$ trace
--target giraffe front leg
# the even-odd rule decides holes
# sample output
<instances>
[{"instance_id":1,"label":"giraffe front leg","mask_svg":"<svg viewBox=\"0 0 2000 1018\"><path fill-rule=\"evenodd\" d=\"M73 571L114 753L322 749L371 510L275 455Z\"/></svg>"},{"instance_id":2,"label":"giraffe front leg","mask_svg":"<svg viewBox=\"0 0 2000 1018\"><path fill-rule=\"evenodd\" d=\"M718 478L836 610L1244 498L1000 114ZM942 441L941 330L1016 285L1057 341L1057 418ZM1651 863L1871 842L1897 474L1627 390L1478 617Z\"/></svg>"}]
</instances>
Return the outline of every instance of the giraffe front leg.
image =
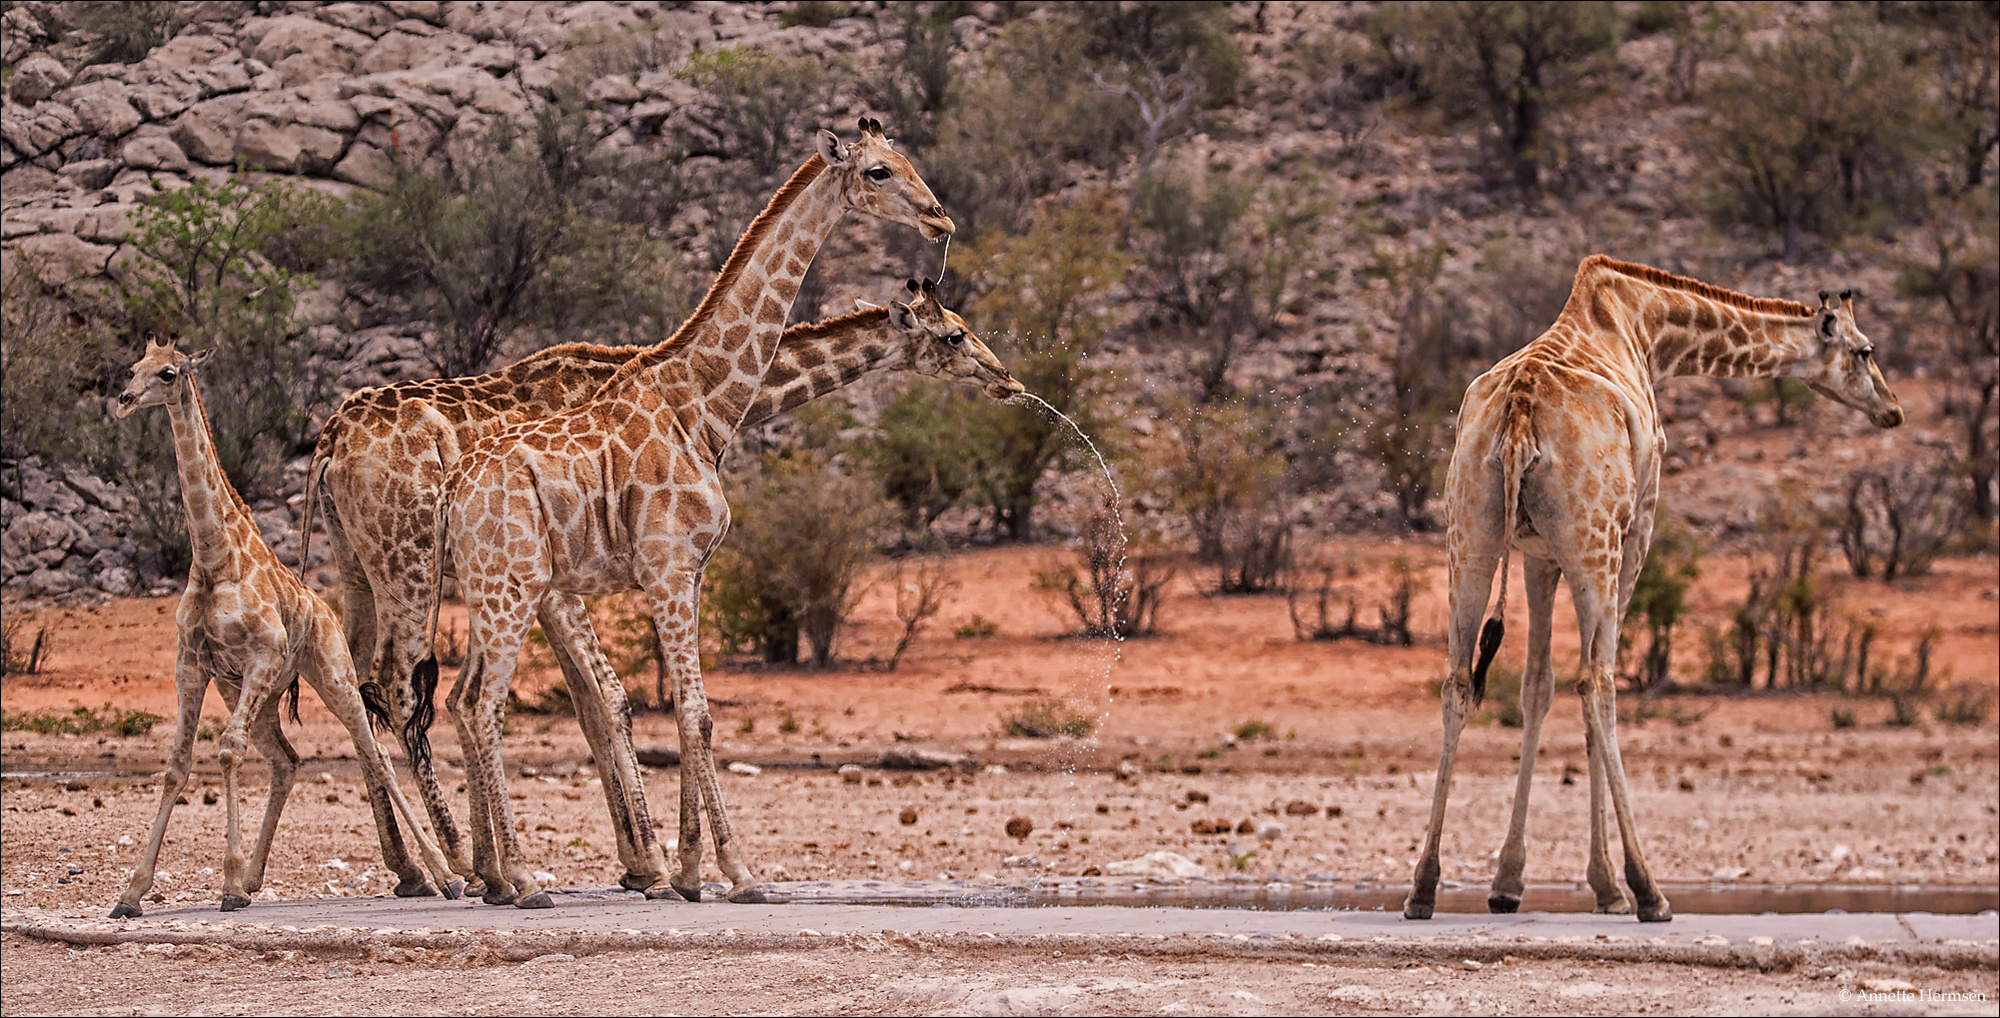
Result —
<instances>
[{"instance_id":1,"label":"giraffe front leg","mask_svg":"<svg viewBox=\"0 0 2000 1018\"><path fill-rule=\"evenodd\" d=\"M1489 911L1498 915L1518 912L1524 891L1525 837L1533 771L1538 752L1541 731L1552 702L1554 687L1550 655L1550 642L1554 598L1560 573L1550 561L1524 555L1524 579L1531 614L1526 663L1520 691L1520 705L1523 715L1522 753L1509 829L1498 857L1496 873L1488 899Z\"/></svg>"},{"instance_id":2,"label":"giraffe front leg","mask_svg":"<svg viewBox=\"0 0 2000 1018\"><path fill-rule=\"evenodd\" d=\"M626 870L618 882L627 889L645 891L664 884L667 871L665 859L653 831L643 781L632 742L630 706L622 686L598 644L584 603L578 597L551 591L540 608L540 622L574 699L579 724L595 759L613 828L619 857Z\"/></svg>"},{"instance_id":3,"label":"giraffe front leg","mask_svg":"<svg viewBox=\"0 0 2000 1018\"><path fill-rule=\"evenodd\" d=\"M165 830L178 799L188 785L194 744L207 684L191 650L183 645L177 654L175 675L178 712L175 740L163 777L160 803L147 837L146 846L123 893L108 916L113 919L134 918L142 916L141 902L145 894L151 889Z\"/></svg>"}]
</instances>

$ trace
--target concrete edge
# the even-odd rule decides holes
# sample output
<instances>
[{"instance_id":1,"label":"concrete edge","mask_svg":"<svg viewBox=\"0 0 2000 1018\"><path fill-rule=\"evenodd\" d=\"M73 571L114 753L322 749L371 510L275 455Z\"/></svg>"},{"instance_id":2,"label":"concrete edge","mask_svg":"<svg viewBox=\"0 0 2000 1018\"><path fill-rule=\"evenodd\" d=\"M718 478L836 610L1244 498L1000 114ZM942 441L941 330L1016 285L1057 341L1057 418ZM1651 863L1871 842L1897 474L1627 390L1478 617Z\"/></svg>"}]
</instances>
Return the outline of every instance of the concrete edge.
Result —
<instances>
[{"instance_id":1,"label":"concrete edge","mask_svg":"<svg viewBox=\"0 0 2000 1018\"><path fill-rule=\"evenodd\" d=\"M1581 960L1676 964L1778 971L1862 962L1931 966L1947 970L2000 969L2000 947L1969 942L1803 944L1783 946L1648 943L1605 941L1570 942L1429 937L1314 940L1200 934L998 935L979 933L875 933L787 934L633 930L604 933L573 931L417 933L359 928L295 931L235 927L218 930L190 930L171 926L108 928L18 920L0 923L0 932L80 946L148 944L211 946L252 952L296 951L317 956L393 961L409 950L441 951L519 963L550 954L583 956L667 949L782 951L834 948L944 950L967 948L1179 958L1226 957L1356 964L1497 962L1504 960Z\"/></svg>"}]
</instances>

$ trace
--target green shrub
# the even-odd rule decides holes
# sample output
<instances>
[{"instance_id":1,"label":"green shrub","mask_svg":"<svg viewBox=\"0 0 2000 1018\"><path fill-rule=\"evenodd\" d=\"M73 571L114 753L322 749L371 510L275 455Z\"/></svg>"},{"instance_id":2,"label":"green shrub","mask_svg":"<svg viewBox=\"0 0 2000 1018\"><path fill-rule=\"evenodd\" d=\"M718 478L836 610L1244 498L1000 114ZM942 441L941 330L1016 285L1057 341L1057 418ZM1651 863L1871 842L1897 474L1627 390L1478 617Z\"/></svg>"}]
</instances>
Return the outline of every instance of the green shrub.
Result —
<instances>
[{"instance_id":1,"label":"green shrub","mask_svg":"<svg viewBox=\"0 0 2000 1018\"><path fill-rule=\"evenodd\" d=\"M727 541L711 562L706 581L707 611L725 648L733 652L755 648L771 663L797 662L801 636L808 642L815 667L826 667L833 658L836 637L860 592L854 588L888 512L871 481L841 472L810 449L764 456L760 473L731 484L732 529Z\"/></svg>"},{"instance_id":2,"label":"green shrub","mask_svg":"<svg viewBox=\"0 0 2000 1018\"><path fill-rule=\"evenodd\" d=\"M90 734L106 732L123 736L146 735L153 726L164 720L162 716L141 710L117 707L108 702L98 709L75 704L69 711L45 710L0 714L0 731L31 731L47 734Z\"/></svg>"},{"instance_id":3,"label":"green shrub","mask_svg":"<svg viewBox=\"0 0 2000 1018\"><path fill-rule=\"evenodd\" d=\"M1083 738L1093 730L1095 722L1092 717L1072 710L1060 700L1045 699L1031 702L1010 713L1003 713L1000 717L1002 733L1008 736L1032 738L1053 738L1059 736Z\"/></svg>"}]
</instances>

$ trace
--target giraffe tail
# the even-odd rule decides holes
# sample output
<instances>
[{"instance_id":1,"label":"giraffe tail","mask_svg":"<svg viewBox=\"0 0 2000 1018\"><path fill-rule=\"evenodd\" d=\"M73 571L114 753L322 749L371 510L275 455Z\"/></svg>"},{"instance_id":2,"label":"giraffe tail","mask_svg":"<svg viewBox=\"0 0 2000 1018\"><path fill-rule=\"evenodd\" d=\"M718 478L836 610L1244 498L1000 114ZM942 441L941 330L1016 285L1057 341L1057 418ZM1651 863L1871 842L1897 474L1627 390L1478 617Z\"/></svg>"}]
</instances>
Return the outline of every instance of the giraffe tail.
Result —
<instances>
[{"instance_id":1,"label":"giraffe tail","mask_svg":"<svg viewBox=\"0 0 2000 1018\"><path fill-rule=\"evenodd\" d=\"M304 581L309 568L309 546L315 518L320 488L326 471L330 467L333 446L337 440L334 421L328 423L318 440L306 474L301 522L299 560L298 564L300 580Z\"/></svg>"},{"instance_id":2,"label":"giraffe tail","mask_svg":"<svg viewBox=\"0 0 2000 1018\"><path fill-rule=\"evenodd\" d=\"M1522 477L1539 459L1530 410L1524 406L1510 406L1506 434L1500 445L1498 458L1501 462L1504 504L1502 550L1499 591L1492 615L1483 624L1478 643L1478 651L1472 674L1473 699L1475 706L1483 702L1488 672L1504 638L1504 615L1511 559L1511 544L1517 528Z\"/></svg>"}]
</instances>

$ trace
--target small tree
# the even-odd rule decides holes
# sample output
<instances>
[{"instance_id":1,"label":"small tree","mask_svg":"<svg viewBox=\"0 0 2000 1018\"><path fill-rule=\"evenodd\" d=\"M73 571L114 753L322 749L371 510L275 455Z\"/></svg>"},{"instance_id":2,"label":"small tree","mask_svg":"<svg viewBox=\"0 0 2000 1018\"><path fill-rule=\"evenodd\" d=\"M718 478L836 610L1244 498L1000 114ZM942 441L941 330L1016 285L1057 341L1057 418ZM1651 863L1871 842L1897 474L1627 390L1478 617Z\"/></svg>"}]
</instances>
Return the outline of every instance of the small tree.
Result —
<instances>
[{"instance_id":1,"label":"small tree","mask_svg":"<svg viewBox=\"0 0 2000 1018\"><path fill-rule=\"evenodd\" d=\"M882 408L876 432L862 442L858 451L882 485L886 496L900 507L906 527L924 533L943 513L957 505L972 487L974 466L980 456L965 427L963 415L978 396L956 392L951 387L927 379L913 378Z\"/></svg>"},{"instance_id":2,"label":"small tree","mask_svg":"<svg viewBox=\"0 0 2000 1018\"><path fill-rule=\"evenodd\" d=\"M1467 314L1450 290L1435 286L1443 268L1444 245L1437 244L1405 252L1379 246L1363 277L1382 281L1382 287L1369 291L1395 331L1383 345L1391 392L1364 418L1364 441L1384 471L1384 487L1395 495L1401 524L1420 531L1436 527L1428 506L1441 481L1445 458L1437 453L1449 443L1445 422L1460 400L1479 346L1461 326Z\"/></svg>"},{"instance_id":3,"label":"small tree","mask_svg":"<svg viewBox=\"0 0 2000 1018\"><path fill-rule=\"evenodd\" d=\"M729 539L712 561L707 576L708 609L726 646L736 649L757 646L768 663L797 662L801 635L807 640L814 666L824 668L832 661L837 634L859 595L854 586L886 511L875 488L865 480L843 474L810 449L764 456L760 474L731 485L732 527Z\"/></svg>"},{"instance_id":4,"label":"small tree","mask_svg":"<svg viewBox=\"0 0 2000 1018\"><path fill-rule=\"evenodd\" d=\"M759 49L727 48L692 57L680 75L703 92L698 109L684 111L686 117L705 137L689 140L688 152L748 161L760 176L768 177L784 168L801 135L797 123L819 124L821 109L829 97L829 77L820 62L812 59L787 60Z\"/></svg>"},{"instance_id":5,"label":"small tree","mask_svg":"<svg viewBox=\"0 0 2000 1018\"><path fill-rule=\"evenodd\" d=\"M1875 217L1909 204L1915 192L1912 171L1932 144L1931 115L1919 77L1904 58L1902 33L1856 14L1836 13L1824 27L1785 33L1753 54L1745 71L1714 76L1705 92L1709 120L1696 131L1695 145L1711 172L1713 215L1725 224L1744 220L1776 231L1785 261L1799 259L1807 232L1835 238Z\"/></svg>"},{"instance_id":6,"label":"small tree","mask_svg":"<svg viewBox=\"0 0 2000 1018\"><path fill-rule=\"evenodd\" d=\"M1117 250L1115 241L1120 208L1109 196L1098 193L1047 208L1037 218L1034 229L1020 237L996 233L983 237L961 261L967 277L982 287L967 313L980 322L991 344L1030 393L1086 431L1092 430L1095 372L1087 360L1119 317L1104 298L1122 279L1131 260ZM1018 542L1032 538L1037 486L1048 469L1065 467L1081 446L1069 424L1028 407L979 402L968 404L966 426L977 454L974 487L992 511L995 530Z\"/></svg>"},{"instance_id":7,"label":"small tree","mask_svg":"<svg viewBox=\"0 0 2000 1018\"><path fill-rule=\"evenodd\" d=\"M1585 77L1611 57L1616 41L1617 20L1610 3L1518 0L1503 2L1381 4L1372 35L1412 38L1429 87L1457 109L1479 109L1494 125L1501 162L1513 187L1532 195L1541 189L1541 169L1550 159L1546 138L1550 116L1574 100Z\"/></svg>"},{"instance_id":8,"label":"small tree","mask_svg":"<svg viewBox=\"0 0 2000 1018\"><path fill-rule=\"evenodd\" d=\"M1261 593L1277 588L1289 560L1291 528L1280 497L1285 465L1282 451L1271 444L1272 424L1269 415L1241 405L1213 406L1194 405L1170 408L1171 431L1151 450L1159 489L1170 493L1171 504L1184 515L1195 538L1198 559L1216 569L1216 591L1223 593Z\"/></svg>"}]
</instances>

